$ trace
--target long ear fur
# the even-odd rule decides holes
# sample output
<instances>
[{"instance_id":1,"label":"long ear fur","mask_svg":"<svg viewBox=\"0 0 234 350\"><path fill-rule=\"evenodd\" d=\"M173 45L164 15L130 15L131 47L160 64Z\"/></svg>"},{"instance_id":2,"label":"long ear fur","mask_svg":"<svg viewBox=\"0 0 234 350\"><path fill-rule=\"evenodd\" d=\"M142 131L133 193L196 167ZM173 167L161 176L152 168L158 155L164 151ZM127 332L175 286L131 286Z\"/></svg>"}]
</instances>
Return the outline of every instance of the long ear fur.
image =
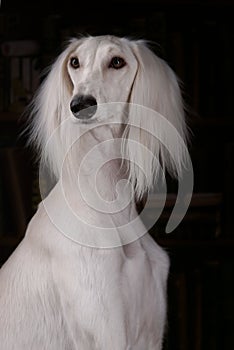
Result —
<instances>
[{"instance_id":1,"label":"long ear fur","mask_svg":"<svg viewBox=\"0 0 234 350\"><path fill-rule=\"evenodd\" d=\"M149 49L143 41L132 41L132 48L133 52L138 62L138 69L132 89L130 100L129 125L125 131L126 140L124 148L125 158L129 159L129 178L135 187L136 196L139 200L155 183L160 171L159 160L163 170L167 169L171 175L178 177L181 176L183 168L186 163L187 151L186 144L186 127L185 123L183 103L179 86L176 76L169 66Z\"/></svg>"},{"instance_id":2,"label":"long ear fur","mask_svg":"<svg viewBox=\"0 0 234 350\"><path fill-rule=\"evenodd\" d=\"M67 117L69 112L68 111L72 90L72 84L67 73L67 60L69 55L76 47L80 45L83 40L81 39L72 39L67 47L58 57L50 68L48 74L42 83L30 106L29 107L31 111L31 120L29 142L35 145L38 149L39 153L42 157L42 161L48 164L50 169L51 169L56 177L58 177L60 170L59 168L61 163L58 157L63 156L63 152L61 152L61 141L57 138L53 138L53 142L49 143L49 147L45 147L49 139L53 133Z\"/></svg>"}]
</instances>

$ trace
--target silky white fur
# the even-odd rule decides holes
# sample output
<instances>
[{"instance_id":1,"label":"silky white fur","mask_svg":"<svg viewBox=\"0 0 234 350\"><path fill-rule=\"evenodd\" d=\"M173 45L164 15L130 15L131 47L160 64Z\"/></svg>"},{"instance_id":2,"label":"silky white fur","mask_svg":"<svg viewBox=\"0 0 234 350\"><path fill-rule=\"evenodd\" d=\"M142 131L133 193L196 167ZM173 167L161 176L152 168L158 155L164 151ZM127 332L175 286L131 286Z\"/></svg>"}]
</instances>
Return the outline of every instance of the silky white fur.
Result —
<instances>
[{"instance_id":1,"label":"silky white fur","mask_svg":"<svg viewBox=\"0 0 234 350\"><path fill-rule=\"evenodd\" d=\"M139 239L137 232L144 229L135 208L135 199L130 197L128 190L120 192L121 196L116 200L116 186L120 180L130 180L137 201L155 184L159 170L159 159L162 167L176 176L180 176L186 161L182 140L186 140L186 130L181 96L176 77L168 65L148 48L145 42L109 36L73 38L52 66L32 104L31 140L38 147L42 163L47 165L56 178L57 183L50 193L39 206L38 210L30 222L24 239L0 271L0 350L102 350L106 349L121 350L160 350L162 346L166 315L166 288L169 263L168 256L152 239L146 232ZM96 98L98 108L90 123L86 124L76 119L70 111L70 101L78 94L91 95ZM110 59L115 56L124 58L126 65L117 70L109 67ZM104 242L101 233L111 231L120 242L111 248L111 239ZM127 225L131 238L128 244L123 244L122 225ZM78 56L81 68L73 69L69 63L72 56ZM65 195L76 218L70 216L62 198ZM167 121L175 127L178 133L168 133ZM121 198L129 204L119 211ZM97 177L96 168L99 164L103 165ZM97 208L90 207L89 200L96 204ZM103 201L104 211L97 210ZM152 110L157 111L165 119L161 119ZM115 209L111 212L105 211L108 206ZM77 186L77 173L82 187ZM117 102L128 103L127 108ZM84 158L91 150L90 157ZM100 197L95 195L98 190Z\"/></svg>"}]
</instances>

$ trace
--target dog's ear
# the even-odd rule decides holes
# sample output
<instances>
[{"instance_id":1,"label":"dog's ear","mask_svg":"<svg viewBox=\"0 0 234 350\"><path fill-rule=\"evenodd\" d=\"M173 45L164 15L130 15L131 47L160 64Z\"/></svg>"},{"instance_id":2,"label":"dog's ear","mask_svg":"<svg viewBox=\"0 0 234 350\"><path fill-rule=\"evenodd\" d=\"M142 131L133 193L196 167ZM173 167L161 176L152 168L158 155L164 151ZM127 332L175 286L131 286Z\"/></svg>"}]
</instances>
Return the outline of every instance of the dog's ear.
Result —
<instances>
[{"instance_id":1,"label":"dog's ear","mask_svg":"<svg viewBox=\"0 0 234 350\"><path fill-rule=\"evenodd\" d=\"M186 159L188 155L186 145L187 133L184 115L184 108L180 89L177 78L172 70L165 61L156 56L142 41L136 41L132 43L132 50L138 62L138 70L133 84L130 98L129 115L129 124L124 132L126 137L124 145L125 158L129 159L129 177L135 188L137 198L139 199L155 184L161 169L166 170L172 175L178 177L182 174Z\"/></svg>"},{"instance_id":2,"label":"dog's ear","mask_svg":"<svg viewBox=\"0 0 234 350\"><path fill-rule=\"evenodd\" d=\"M53 64L48 68L44 78L33 100L29 107L31 117L29 142L37 147L40 155L50 137L63 120L67 118L69 111L70 100L72 92L72 85L67 70L67 61L71 52L80 45L83 40L81 39L74 39L69 42L66 48L57 58ZM56 174L56 159L53 160L54 154L58 154L60 147L58 139L58 145L53 143L54 150L47 148L48 154L43 154L49 162L55 164L49 164Z\"/></svg>"}]
</instances>

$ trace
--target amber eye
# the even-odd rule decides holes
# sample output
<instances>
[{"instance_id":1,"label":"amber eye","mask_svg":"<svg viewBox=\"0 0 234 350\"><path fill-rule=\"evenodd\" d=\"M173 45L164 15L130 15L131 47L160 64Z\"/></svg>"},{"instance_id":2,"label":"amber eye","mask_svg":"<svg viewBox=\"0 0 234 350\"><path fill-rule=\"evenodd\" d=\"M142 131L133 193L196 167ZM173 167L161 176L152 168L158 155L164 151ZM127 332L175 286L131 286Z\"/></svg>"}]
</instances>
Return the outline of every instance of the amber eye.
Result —
<instances>
[{"instance_id":1,"label":"amber eye","mask_svg":"<svg viewBox=\"0 0 234 350\"><path fill-rule=\"evenodd\" d=\"M109 63L109 68L119 69L125 66L126 64L125 60L123 58L119 57L113 57L111 60L110 65Z\"/></svg>"},{"instance_id":2,"label":"amber eye","mask_svg":"<svg viewBox=\"0 0 234 350\"><path fill-rule=\"evenodd\" d=\"M77 57L71 57L70 61L70 65L75 69L79 68L80 67L79 60Z\"/></svg>"}]
</instances>

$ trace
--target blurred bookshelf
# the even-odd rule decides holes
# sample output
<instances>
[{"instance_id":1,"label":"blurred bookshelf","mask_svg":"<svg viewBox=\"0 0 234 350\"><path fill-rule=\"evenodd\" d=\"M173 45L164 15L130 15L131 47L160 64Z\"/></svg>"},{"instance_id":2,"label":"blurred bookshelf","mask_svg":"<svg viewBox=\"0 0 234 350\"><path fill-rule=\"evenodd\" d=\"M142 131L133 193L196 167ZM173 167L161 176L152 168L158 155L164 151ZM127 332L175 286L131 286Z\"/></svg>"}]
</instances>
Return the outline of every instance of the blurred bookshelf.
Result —
<instances>
[{"instance_id":1,"label":"blurred bookshelf","mask_svg":"<svg viewBox=\"0 0 234 350\"><path fill-rule=\"evenodd\" d=\"M189 148L194 168L194 192L191 204L184 218L176 230L169 234L165 234L165 227L175 202L177 186L174 182L169 183L169 193L162 215L150 232L154 239L168 251L171 261L171 269L168 284L168 325L165 337L164 350L229 350L234 348L234 337L233 333L234 321L234 281L234 227L232 219L234 210L234 142L233 138L234 130L233 98L234 54L234 1L152 1L100 1L96 4L79 4L72 0L65 2L43 1L39 2L9 0L2 3L0 11L0 164L0 264L4 263L23 237L27 224L34 213L40 200L34 150L26 148L26 139L21 136L25 120L22 114L42 79L42 73L62 49L64 42L69 38L78 34L111 34L149 40L155 53L166 60L175 71L180 80L186 107L187 123L191 131ZM37 13L37 19L30 14Z\"/></svg>"}]
</instances>

